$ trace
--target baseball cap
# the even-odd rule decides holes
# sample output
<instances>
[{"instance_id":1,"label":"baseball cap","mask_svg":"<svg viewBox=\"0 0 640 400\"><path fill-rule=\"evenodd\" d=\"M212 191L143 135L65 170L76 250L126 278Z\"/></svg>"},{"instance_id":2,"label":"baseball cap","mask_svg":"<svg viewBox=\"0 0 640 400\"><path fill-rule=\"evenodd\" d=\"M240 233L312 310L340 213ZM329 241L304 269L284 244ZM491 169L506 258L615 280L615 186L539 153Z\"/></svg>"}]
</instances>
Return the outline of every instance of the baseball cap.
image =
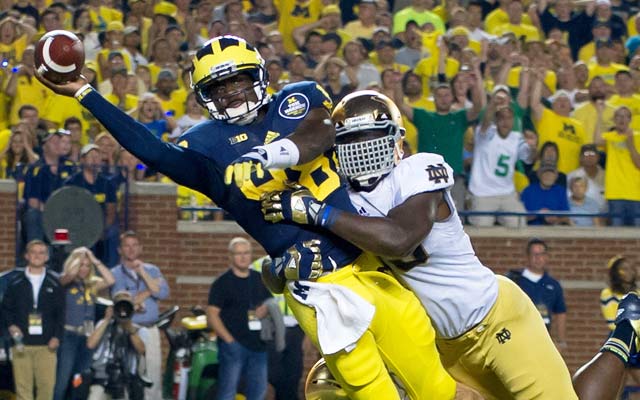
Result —
<instances>
[{"instance_id":1,"label":"baseball cap","mask_svg":"<svg viewBox=\"0 0 640 400\"><path fill-rule=\"evenodd\" d=\"M173 71L169 69L164 69L160 71L157 77L157 80L166 79L176 79L176 77Z\"/></svg>"},{"instance_id":2,"label":"baseball cap","mask_svg":"<svg viewBox=\"0 0 640 400\"><path fill-rule=\"evenodd\" d=\"M52 130L54 129L45 132L45 133L41 134L40 139L41 143L43 143L47 141L56 135L59 136L70 135L70 131L68 130L62 129Z\"/></svg>"},{"instance_id":3,"label":"baseball cap","mask_svg":"<svg viewBox=\"0 0 640 400\"><path fill-rule=\"evenodd\" d=\"M99 150L99 146L95 144L87 144L83 146L80 151L80 157L83 157L93 150Z\"/></svg>"},{"instance_id":4,"label":"baseball cap","mask_svg":"<svg viewBox=\"0 0 640 400\"><path fill-rule=\"evenodd\" d=\"M393 44L391 41L383 40L379 42L378 43L376 46L376 50L382 49L386 47L390 47L393 48Z\"/></svg>"},{"instance_id":5,"label":"baseball cap","mask_svg":"<svg viewBox=\"0 0 640 400\"><path fill-rule=\"evenodd\" d=\"M604 5L609 6L611 6L611 4L610 0L596 0L596 6Z\"/></svg>"},{"instance_id":6,"label":"baseball cap","mask_svg":"<svg viewBox=\"0 0 640 400\"><path fill-rule=\"evenodd\" d=\"M503 84L499 84L499 85L494 86L493 90L491 91L491 95L495 95L497 92L502 91L506 92L507 94L511 95L511 92L508 86Z\"/></svg>"},{"instance_id":7,"label":"baseball cap","mask_svg":"<svg viewBox=\"0 0 640 400\"><path fill-rule=\"evenodd\" d=\"M138 32L139 34L139 30L138 27L134 26L125 26L123 30L124 35L128 35L134 33L134 32Z\"/></svg>"},{"instance_id":8,"label":"baseball cap","mask_svg":"<svg viewBox=\"0 0 640 400\"><path fill-rule=\"evenodd\" d=\"M177 6L174 4L167 1L161 1L155 5L153 9L153 15L162 15L170 17L175 18L177 14Z\"/></svg>"},{"instance_id":9,"label":"baseball cap","mask_svg":"<svg viewBox=\"0 0 640 400\"><path fill-rule=\"evenodd\" d=\"M339 7L335 4L331 4L324 7L321 12L321 17L324 16L328 15L335 14L341 15L341 11Z\"/></svg>"},{"instance_id":10,"label":"baseball cap","mask_svg":"<svg viewBox=\"0 0 640 400\"><path fill-rule=\"evenodd\" d=\"M452 37L453 36L464 36L469 37L470 33L469 29L463 26L455 26L457 27L451 28L448 32L448 36Z\"/></svg>"},{"instance_id":11,"label":"baseball cap","mask_svg":"<svg viewBox=\"0 0 640 400\"><path fill-rule=\"evenodd\" d=\"M122 31L124 30L124 26L122 22L118 21L112 21L107 24L106 29L107 32L114 31Z\"/></svg>"},{"instance_id":12,"label":"baseball cap","mask_svg":"<svg viewBox=\"0 0 640 400\"><path fill-rule=\"evenodd\" d=\"M563 89L562 89L555 92L554 95L549 98L550 102L552 102L552 103L556 100L561 97L565 97L571 100L571 96L569 92Z\"/></svg>"},{"instance_id":13,"label":"baseball cap","mask_svg":"<svg viewBox=\"0 0 640 400\"><path fill-rule=\"evenodd\" d=\"M593 152L598 153L597 147L595 144L591 143L592 144L586 144L582 145L580 150L580 154L583 154L587 152Z\"/></svg>"}]
</instances>

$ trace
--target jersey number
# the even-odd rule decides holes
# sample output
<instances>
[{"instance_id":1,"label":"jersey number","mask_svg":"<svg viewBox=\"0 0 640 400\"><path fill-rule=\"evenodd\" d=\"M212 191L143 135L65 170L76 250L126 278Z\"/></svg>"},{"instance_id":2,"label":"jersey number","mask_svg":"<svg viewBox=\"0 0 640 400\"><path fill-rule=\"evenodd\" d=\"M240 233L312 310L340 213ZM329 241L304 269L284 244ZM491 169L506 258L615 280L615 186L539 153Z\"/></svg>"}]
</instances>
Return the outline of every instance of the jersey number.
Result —
<instances>
[{"instance_id":1,"label":"jersey number","mask_svg":"<svg viewBox=\"0 0 640 400\"><path fill-rule=\"evenodd\" d=\"M510 156L508 155L501 154L498 159L497 166L494 172L496 176L503 177L507 176L510 168L508 163L510 159Z\"/></svg>"}]
</instances>

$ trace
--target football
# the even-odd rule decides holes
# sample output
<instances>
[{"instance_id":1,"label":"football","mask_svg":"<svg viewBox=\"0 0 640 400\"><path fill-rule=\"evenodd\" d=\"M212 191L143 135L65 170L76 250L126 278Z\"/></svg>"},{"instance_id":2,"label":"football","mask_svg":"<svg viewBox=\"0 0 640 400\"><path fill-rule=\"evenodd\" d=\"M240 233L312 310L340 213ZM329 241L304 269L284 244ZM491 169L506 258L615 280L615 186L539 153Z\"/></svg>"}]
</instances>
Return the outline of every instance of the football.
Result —
<instances>
[{"instance_id":1,"label":"football","mask_svg":"<svg viewBox=\"0 0 640 400\"><path fill-rule=\"evenodd\" d=\"M75 80L80 74L84 64L85 58L83 43L76 35L71 32L63 30L55 30L44 34L37 44L35 51L35 67L43 76L54 83L59 84L69 81Z\"/></svg>"}]
</instances>

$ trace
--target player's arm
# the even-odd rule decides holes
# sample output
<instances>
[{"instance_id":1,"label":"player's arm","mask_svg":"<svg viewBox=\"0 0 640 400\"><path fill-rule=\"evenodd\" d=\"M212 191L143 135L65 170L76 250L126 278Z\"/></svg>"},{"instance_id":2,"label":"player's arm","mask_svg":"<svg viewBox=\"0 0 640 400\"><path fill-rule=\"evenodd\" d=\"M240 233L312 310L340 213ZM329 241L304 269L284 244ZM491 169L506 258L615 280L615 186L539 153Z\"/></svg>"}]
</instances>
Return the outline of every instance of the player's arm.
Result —
<instances>
[{"instance_id":1,"label":"player's arm","mask_svg":"<svg viewBox=\"0 0 640 400\"><path fill-rule=\"evenodd\" d=\"M362 249L384 257L393 258L401 258L411 254L420 243L427 236L438 216L438 207L442 200L442 191L424 192L412 196L401 204L389 211L386 217L367 217L343 211L318 201L305 188L294 191L267 194L263 199L263 211L267 220L274 222L285 220L303 224L311 224L325 228Z\"/></svg>"},{"instance_id":2,"label":"player's arm","mask_svg":"<svg viewBox=\"0 0 640 400\"><path fill-rule=\"evenodd\" d=\"M233 161L227 168L225 172L225 184L231 184L232 180L238 187L242 187L245 182L250 180L253 173L259 178L264 177L264 169L284 169L311 161L329 149L335 141L335 129L331 121L330 114L332 107L331 100L322 87L316 83L313 88L305 87L300 95L304 98L309 111L292 132L283 138L262 146L256 146L252 150ZM295 96L294 92L291 96Z\"/></svg>"},{"instance_id":3,"label":"player's arm","mask_svg":"<svg viewBox=\"0 0 640 400\"><path fill-rule=\"evenodd\" d=\"M110 103L81 78L58 86L36 72L37 78L46 86L56 93L70 97L75 96L84 107L90 111L96 118L114 137L121 145L144 163L170 178L177 183L205 193L211 194L212 188L221 187L212 181L216 175L210 171L213 167L206 157L195 151L164 142L157 138L145 127Z\"/></svg>"}]
</instances>

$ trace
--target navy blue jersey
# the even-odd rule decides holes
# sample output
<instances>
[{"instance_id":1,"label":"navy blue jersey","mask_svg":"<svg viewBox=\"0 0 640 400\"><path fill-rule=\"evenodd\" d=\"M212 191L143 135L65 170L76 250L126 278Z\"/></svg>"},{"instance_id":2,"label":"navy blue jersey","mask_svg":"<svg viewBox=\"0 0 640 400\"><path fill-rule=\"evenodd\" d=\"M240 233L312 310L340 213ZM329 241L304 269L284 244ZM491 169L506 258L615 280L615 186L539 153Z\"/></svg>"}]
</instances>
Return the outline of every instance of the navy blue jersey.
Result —
<instances>
[{"instance_id":1,"label":"navy blue jersey","mask_svg":"<svg viewBox=\"0 0 640 400\"><path fill-rule=\"evenodd\" d=\"M44 204L52 192L63 186L63 182L73 174L76 168L75 163L65 158L61 158L58 164L56 174L53 173L43 157L32 164L30 166L25 177L25 182L24 199L35 198Z\"/></svg>"},{"instance_id":2,"label":"navy blue jersey","mask_svg":"<svg viewBox=\"0 0 640 400\"><path fill-rule=\"evenodd\" d=\"M332 103L322 88L314 82L301 82L287 86L275 95L267 106L266 115L259 121L243 126L212 120L205 121L193 127L180 138L177 145L160 141L148 132L145 127L118 110L96 92L89 93L81 101L124 147L146 164L180 184L198 191L208 196L219 206L227 210L244 229L263 246L272 258L280 256L294 243L320 238L323 256L334 261L338 267L351 263L361 252L358 248L324 230L287 223L272 224L264 220L259 199L262 193L286 189L285 181L294 181L309 189L317 198L340 209L353 211L344 182L336 172L336 158L332 150L307 163L283 170L272 169L267 171L262 179L253 178L252 183L245 183L242 188L224 184L224 171L233 161L253 148L291 135L311 109L322 107L330 111Z\"/></svg>"}]
</instances>

